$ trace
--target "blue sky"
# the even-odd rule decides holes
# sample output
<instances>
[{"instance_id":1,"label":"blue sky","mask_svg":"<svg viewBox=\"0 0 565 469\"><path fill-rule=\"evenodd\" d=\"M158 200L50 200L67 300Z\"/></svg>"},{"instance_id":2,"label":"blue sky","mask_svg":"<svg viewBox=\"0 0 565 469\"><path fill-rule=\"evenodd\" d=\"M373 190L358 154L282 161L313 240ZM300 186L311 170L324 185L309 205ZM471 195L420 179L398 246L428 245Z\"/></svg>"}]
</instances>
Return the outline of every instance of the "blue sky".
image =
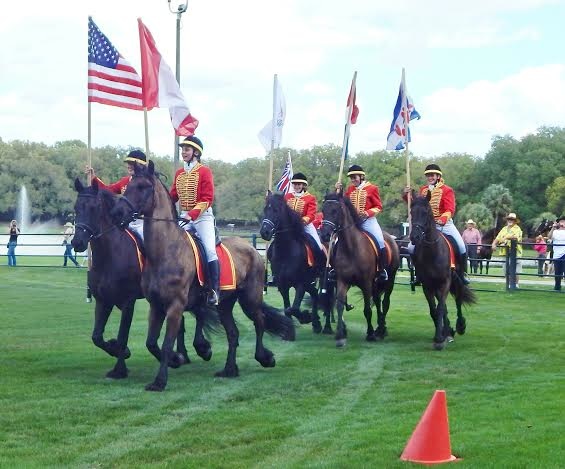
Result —
<instances>
[{"instance_id":1,"label":"blue sky","mask_svg":"<svg viewBox=\"0 0 565 469\"><path fill-rule=\"evenodd\" d=\"M412 152L427 156L459 151L482 156L488 151L493 134L510 134L518 138L543 125L565 126L565 57L560 22L565 16L565 2L552 0L479 0L464 3L444 0L390 2L318 0L273 2L266 0L228 1L189 0L188 12L183 15L181 87L193 114L202 122L197 132L205 144L205 156L230 161L265 155L256 135L271 116L273 73L278 73L286 99L287 113L282 145L299 149L329 143L341 144L346 99L353 71L358 70L357 90L360 115L350 138L350 153L384 149L403 66L406 72L408 90L423 119L412 124ZM165 0L134 0L83 2L30 0L17 10L4 14L0 27L0 109L0 137L5 141L20 139L53 143L58 140L87 138L86 84L87 18L89 14L119 50L140 71L136 17L141 17L150 29L165 60L175 68L175 20ZM144 146L143 114L93 103L93 145ZM172 154L172 131L167 110L159 109L149 112L150 149L159 155Z\"/></svg>"}]
</instances>

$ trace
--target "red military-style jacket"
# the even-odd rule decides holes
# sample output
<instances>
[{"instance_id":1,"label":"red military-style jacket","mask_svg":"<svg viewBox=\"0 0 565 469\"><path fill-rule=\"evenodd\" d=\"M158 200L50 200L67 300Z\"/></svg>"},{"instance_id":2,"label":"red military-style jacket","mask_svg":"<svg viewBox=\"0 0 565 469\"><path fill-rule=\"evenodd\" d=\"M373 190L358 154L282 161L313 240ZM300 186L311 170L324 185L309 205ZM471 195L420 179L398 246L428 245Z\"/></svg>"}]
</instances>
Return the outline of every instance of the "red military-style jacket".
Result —
<instances>
[{"instance_id":1,"label":"red military-style jacket","mask_svg":"<svg viewBox=\"0 0 565 469\"><path fill-rule=\"evenodd\" d=\"M211 169L198 162L189 172L182 168L177 171L174 178L173 184L170 190L170 195L174 202L179 201L181 210L186 211L192 220L196 220L200 215L212 205L214 197L214 184Z\"/></svg>"},{"instance_id":2,"label":"red military-style jacket","mask_svg":"<svg viewBox=\"0 0 565 469\"><path fill-rule=\"evenodd\" d=\"M435 186L431 193L430 201L429 202L432 209L433 215L436 223L443 225L445 224L454 216L456 207L455 195L453 189L445 184L442 178ZM426 196L429 190L428 185L425 185L420 187L420 195Z\"/></svg>"},{"instance_id":3,"label":"red military-style jacket","mask_svg":"<svg viewBox=\"0 0 565 469\"><path fill-rule=\"evenodd\" d=\"M344 194L350 199L358 214L368 218L373 217L382 211L382 206L378 186L366 181L361 189L357 189L354 185L350 185Z\"/></svg>"},{"instance_id":4,"label":"red military-style jacket","mask_svg":"<svg viewBox=\"0 0 565 469\"><path fill-rule=\"evenodd\" d=\"M289 207L300 215L304 224L306 225L312 222L315 217L317 209L317 202L315 196L308 192L304 192L299 198L293 193L287 193L284 197L286 202Z\"/></svg>"},{"instance_id":5,"label":"red military-style jacket","mask_svg":"<svg viewBox=\"0 0 565 469\"><path fill-rule=\"evenodd\" d=\"M122 194L126 191L127 186L131 179L131 176L128 175L123 177L116 182L111 184L106 184L101 180L98 177L94 178L97 182L99 188L105 189L111 192L118 194Z\"/></svg>"}]
</instances>

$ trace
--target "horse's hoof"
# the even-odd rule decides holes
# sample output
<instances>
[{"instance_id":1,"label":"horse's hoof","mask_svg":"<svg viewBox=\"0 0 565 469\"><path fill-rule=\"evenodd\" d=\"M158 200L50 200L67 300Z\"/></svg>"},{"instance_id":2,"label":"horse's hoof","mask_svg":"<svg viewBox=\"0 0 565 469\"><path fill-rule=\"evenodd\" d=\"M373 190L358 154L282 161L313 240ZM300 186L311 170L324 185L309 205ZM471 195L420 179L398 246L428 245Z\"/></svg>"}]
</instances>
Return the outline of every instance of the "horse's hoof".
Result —
<instances>
[{"instance_id":1,"label":"horse's hoof","mask_svg":"<svg viewBox=\"0 0 565 469\"><path fill-rule=\"evenodd\" d=\"M272 352L267 352L261 357L255 357L257 361L261 364L262 367L266 368L270 368L275 367L276 363L276 361Z\"/></svg>"},{"instance_id":2,"label":"horse's hoof","mask_svg":"<svg viewBox=\"0 0 565 469\"><path fill-rule=\"evenodd\" d=\"M300 324L307 324L312 322L312 316L310 312L306 310L302 311L300 311L294 312L294 315L298 320Z\"/></svg>"},{"instance_id":3,"label":"horse's hoof","mask_svg":"<svg viewBox=\"0 0 565 469\"><path fill-rule=\"evenodd\" d=\"M106 346L109 351L109 354L114 357L119 358L119 353L120 351L118 347L118 343L116 339L111 339L107 342ZM129 347L126 346L124 353L124 359L126 359L130 358L131 354Z\"/></svg>"},{"instance_id":4,"label":"horse's hoof","mask_svg":"<svg viewBox=\"0 0 565 469\"><path fill-rule=\"evenodd\" d=\"M154 382L149 384L145 386L145 390L148 391L156 392L160 392L164 391L165 387L165 384L158 383L157 381Z\"/></svg>"},{"instance_id":5,"label":"horse's hoof","mask_svg":"<svg viewBox=\"0 0 565 469\"><path fill-rule=\"evenodd\" d=\"M174 368L174 369L178 368L184 364L186 363L185 359L183 355L179 353L174 353L170 359L168 364L170 368Z\"/></svg>"},{"instance_id":6,"label":"horse's hoof","mask_svg":"<svg viewBox=\"0 0 565 469\"><path fill-rule=\"evenodd\" d=\"M450 336L448 336L447 335L446 340L448 344L454 342L454 337Z\"/></svg>"},{"instance_id":7,"label":"horse's hoof","mask_svg":"<svg viewBox=\"0 0 565 469\"><path fill-rule=\"evenodd\" d=\"M375 334L373 333L366 335L366 341L369 342L375 342L377 339Z\"/></svg>"},{"instance_id":8,"label":"horse's hoof","mask_svg":"<svg viewBox=\"0 0 565 469\"><path fill-rule=\"evenodd\" d=\"M239 376L238 366L233 367L235 368L227 368L227 367L220 371L215 373L215 377L224 378L234 378Z\"/></svg>"},{"instance_id":9,"label":"horse's hoof","mask_svg":"<svg viewBox=\"0 0 565 469\"><path fill-rule=\"evenodd\" d=\"M456 330L459 335L464 335L466 330L466 322L465 318L458 318L456 324Z\"/></svg>"},{"instance_id":10,"label":"horse's hoof","mask_svg":"<svg viewBox=\"0 0 565 469\"><path fill-rule=\"evenodd\" d=\"M347 343L347 339L337 339L336 342L336 348L341 348L345 347Z\"/></svg>"},{"instance_id":11,"label":"horse's hoof","mask_svg":"<svg viewBox=\"0 0 565 469\"><path fill-rule=\"evenodd\" d=\"M443 350L445 346L445 341L443 342L434 342L433 345L433 349L439 351Z\"/></svg>"},{"instance_id":12,"label":"horse's hoof","mask_svg":"<svg viewBox=\"0 0 565 469\"><path fill-rule=\"evenodd\" d=\"M212 355L212 350L213 349L209 348L206 350L197 352L197 353L204 361L208 361L211 359Z\"/></svg>"},{"instance_id":13,"label":"horse's hoof","mask_svg":"<svg viewBox=\"0 0 565 469\"><path fill-rule=\"evenodd\" d=\"M313 323L312 321L312 329L313 333L318 334L320 334L322 331L322 327L320 322L318 322L314 321Z\"/></svg>"},{"instance_id":14,"label":"horse's hoof","mask_svg":"<svg viewBox=\"0 0 565 469\"><path fill-rule=\"evenodd\" d=\"M333 335L334 333L334 332L331 326L325 326L322 331L323 334L328 335Z\"/></svg>"},{"instance_id":15,"label":"horse's hoof","mask_svg":"<svg viewBox=\"0 0 565 469\"><path fill-rule=\"evenodd\" d=\"M112 379L124 379L128 377L129 370L127 368L119 370L115 368L106 373L106 377Z\"/></svg>"}]
</instances>

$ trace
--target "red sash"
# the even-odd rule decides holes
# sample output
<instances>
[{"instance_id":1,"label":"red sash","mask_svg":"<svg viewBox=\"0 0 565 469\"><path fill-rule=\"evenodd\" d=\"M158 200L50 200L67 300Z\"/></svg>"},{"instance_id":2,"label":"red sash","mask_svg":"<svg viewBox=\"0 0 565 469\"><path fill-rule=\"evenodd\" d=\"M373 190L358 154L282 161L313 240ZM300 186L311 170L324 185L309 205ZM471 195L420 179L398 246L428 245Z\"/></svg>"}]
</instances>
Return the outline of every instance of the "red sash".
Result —
<instances>
[{"instance_id":1,"label":"red sash","mask_svg":"<svg viewBox=\"0 0 565 469\"><path fill-rule=\"evenodd\" d=\"M137 256L138 262L140 269L142 272L145 264L145 259L142 254L140 250L137 237L133 235L130 231L126 229L125 231L133 241L136 249Z\"/></svg>"}]
</instances>

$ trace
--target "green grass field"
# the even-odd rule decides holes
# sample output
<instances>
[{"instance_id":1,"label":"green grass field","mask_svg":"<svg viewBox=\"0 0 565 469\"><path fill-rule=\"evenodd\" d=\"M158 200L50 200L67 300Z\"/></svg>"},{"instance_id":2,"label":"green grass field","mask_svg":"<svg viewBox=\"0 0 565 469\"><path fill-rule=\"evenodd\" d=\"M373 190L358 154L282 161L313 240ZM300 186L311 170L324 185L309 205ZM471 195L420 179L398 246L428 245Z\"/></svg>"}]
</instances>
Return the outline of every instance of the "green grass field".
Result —
<instances>
[{"instance_id":1,"label":"green grass field","mask_svg":"<svg viewBox=\"0 0 565 469\"><path fill-rule=\"evenodd\" d=\"M114 361L90 342L94 304L85 304L85 269L11 268L0 266L0 403L0 467L231 467L241 468L288 467L408 467L398 458L435 390L447 390L452 452L464 459L456 467L564 467L563 421L565 405L565 301L563 296L540 292L478 293L479 303L466 311L467 334L459 337L442 352L432 351L433 326L421 291L411 294L407 286L398 285L393 295L388 324L390 336L382 343L364 342L365 324L357 293L349 297L358 306L347 314L349 337L347 348L336 350L333 337L313 335L309 326L300 326L294 344L266 338L267 345L276 353L277 367L263 370L254 359L254 333L251 323L237 310L238 324L241 332L238 359L241 377L229 381L212 377L225 361L226 344L224 335L213 336L214 355L210 362L202 362L190 348L192 363L170 373L165 393L150 393L143 390L157 372L157 363L145 349L147 302L139 301L130 336L129 378L115 382L103 377ZM107 328L106 339L116 336L119 311ZM278 294L271 288L266 298L269 303L280 306Z\"/></svg>"}]
</instances>

